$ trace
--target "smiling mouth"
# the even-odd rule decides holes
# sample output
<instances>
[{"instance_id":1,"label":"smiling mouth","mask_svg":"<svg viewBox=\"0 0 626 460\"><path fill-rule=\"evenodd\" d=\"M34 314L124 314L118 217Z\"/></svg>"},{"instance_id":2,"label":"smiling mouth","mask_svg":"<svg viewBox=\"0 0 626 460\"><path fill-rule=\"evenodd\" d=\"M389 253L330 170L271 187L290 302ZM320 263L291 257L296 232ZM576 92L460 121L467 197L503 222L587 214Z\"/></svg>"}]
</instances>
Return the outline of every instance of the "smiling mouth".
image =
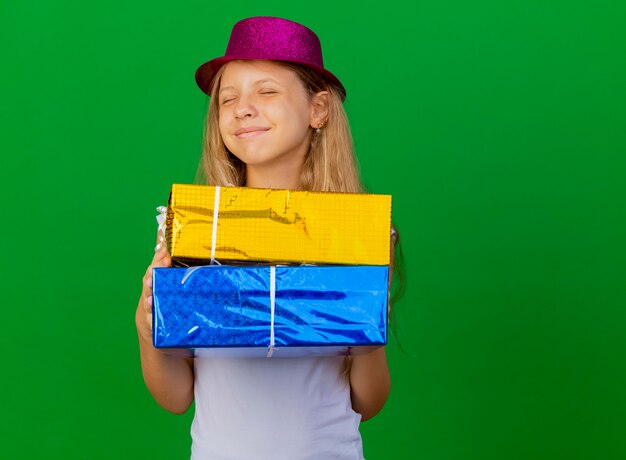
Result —
<instances>
[{"instance_id":1,"label":"smiling mouth","mask_svg":"<svg viewBox=\"0 0 626 460\"><path fill-rule=\"evenodd\" d=\"M271 128L257 127L248 127L246 128L241 128L235 131L234 135L239 138L248 138L255 137L261 135L269 130Z\"/></svg>"}]
</instances>

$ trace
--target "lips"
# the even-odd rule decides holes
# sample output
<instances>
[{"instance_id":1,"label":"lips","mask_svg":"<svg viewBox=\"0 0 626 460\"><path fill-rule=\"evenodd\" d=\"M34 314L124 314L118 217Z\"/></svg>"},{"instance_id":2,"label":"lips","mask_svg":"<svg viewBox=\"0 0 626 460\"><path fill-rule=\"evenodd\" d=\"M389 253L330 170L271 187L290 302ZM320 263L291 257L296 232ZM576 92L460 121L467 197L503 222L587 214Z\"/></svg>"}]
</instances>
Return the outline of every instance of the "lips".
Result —
<instances>
[{"instance_id":1,"label":"lips","mask_svg":"<svg viewBox=\"0 0 626 460\"><path fill-rule=\"evenodd\" d=\"M251 137L262 134L270 129L266 127L251 126L249 127L245 127L237 129L234 133L235 136L240 137L246 138L247 137Z\"/></svg>"}]
</instances>

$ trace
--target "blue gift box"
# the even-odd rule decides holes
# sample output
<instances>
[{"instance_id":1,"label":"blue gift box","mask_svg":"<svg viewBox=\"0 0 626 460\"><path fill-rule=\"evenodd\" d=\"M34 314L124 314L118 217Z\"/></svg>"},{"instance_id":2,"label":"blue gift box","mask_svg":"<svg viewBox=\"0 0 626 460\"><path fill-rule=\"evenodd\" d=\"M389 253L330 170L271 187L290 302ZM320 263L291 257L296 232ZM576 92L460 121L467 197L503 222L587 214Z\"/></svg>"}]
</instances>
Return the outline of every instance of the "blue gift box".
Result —
<instances>
[{"instance_id":1,"label":"blue gift box","mask_svg":"<svg viewBox=\"0 0 626 460\"><path fill-rule=\"evenodd\" d=\"M349 346L385 345L387 337L388 266L233 266L215 265L187 268L154 268L153 273L153 343L156 348L175 348L194 349L196 355L231 356L270 356L281 357L317 354L339 354L347 352Z\"/></svg>"}]
</instances>

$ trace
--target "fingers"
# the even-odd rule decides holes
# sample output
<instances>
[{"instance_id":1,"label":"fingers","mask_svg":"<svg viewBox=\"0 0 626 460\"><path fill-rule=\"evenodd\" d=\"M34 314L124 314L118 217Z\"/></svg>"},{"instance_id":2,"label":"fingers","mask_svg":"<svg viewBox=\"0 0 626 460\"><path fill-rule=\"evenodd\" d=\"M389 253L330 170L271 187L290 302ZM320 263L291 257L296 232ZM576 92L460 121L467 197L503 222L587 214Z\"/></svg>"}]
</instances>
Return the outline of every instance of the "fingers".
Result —
<instances>
[{"instance_id":1,"label":"fingers","mask_svg":"<svg viewBox=\"0 0 626 460\"><path fill-rule=\"evenodd\" d=\"M171 266L171 258L167 251L166 247L162 247L156 251L151 264L150 267L167 267Z\"/></svg>"},{"instance_id":2,"label":"fingers","mask_svg":"<svg viewBox=\"0 0 626 460\"><path fill-rule=\"evenodd\" d=\"M142 297L145 298L152 295L152 266L149 266L143 278L142 283Z\"/></svg>"},{"instance_id":3,"label":"fingers","mask_svg":"<svg viewBox=\"0 0 626 460\"><path fill-rule=\"evenodd\" d=\"M142 288L142 297L147 298L148 296L152 296L152 269L156 267L170 267L172 263L171 258L167 252L166 248L161 248L156 252L150 265L146 271L143 277Z\"/></svg>"},{"instance_id":4,"label":"fingers","mask_svg":"<svg viewBox=\"0 0 626 460\"><path fill-rule=\"evenodd\" d=\"M139 303L140 314L143 319L138 324L138 329L141 325L141 331L147 331L148 335L151 333L153 293L153 282L152 278L153 272L153 268L162 267L170 267L172 264L171 258L167 251L167 249L164 244L163 246L156 250L154 256L143 277L142 282L142 291Z\"/></svg>"},{"instance_id":5,"label":"fingers","mask_svg":"<svg viewBox=\"0 0 626 460\"><path fill-rule=\"evenodd\" d=\"M148 316L149 323L150 321L151 323L152 308L153 296L151 295L147 296L144 300L144 310Z\"/></svg>"},{"instance_id":6,"label":"fingers","mask_svg":"<svg viewBox=\"0 0 626 460\"><path fill-rule=\"evenodd\" d=\"M142 295L140 299L139 306L137 311L136 320L137 329L140 337L144 337L148 341L152 334L152 303L153 299L152 295L146 296Z\"/></svg>"}]
</instances>

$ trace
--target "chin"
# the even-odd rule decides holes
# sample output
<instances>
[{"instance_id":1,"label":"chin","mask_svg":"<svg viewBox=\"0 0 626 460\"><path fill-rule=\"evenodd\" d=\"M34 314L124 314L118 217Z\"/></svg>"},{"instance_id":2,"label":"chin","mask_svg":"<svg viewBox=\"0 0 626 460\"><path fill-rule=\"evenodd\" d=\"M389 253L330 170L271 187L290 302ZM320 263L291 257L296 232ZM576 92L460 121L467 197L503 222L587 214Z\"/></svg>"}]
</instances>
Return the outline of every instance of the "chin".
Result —
<instances>
[{"instance_id":1,"label":"chin","mask_svg":"<svg viewBox=\"0 0 626 460\"><path fill-rule=\"evenodd\" d=\"M235 154L239 159L247 165L254 166L271 163L276 160L279 156L260 151L244 151L241 155Z\"/></svg>"}]
</instances>

